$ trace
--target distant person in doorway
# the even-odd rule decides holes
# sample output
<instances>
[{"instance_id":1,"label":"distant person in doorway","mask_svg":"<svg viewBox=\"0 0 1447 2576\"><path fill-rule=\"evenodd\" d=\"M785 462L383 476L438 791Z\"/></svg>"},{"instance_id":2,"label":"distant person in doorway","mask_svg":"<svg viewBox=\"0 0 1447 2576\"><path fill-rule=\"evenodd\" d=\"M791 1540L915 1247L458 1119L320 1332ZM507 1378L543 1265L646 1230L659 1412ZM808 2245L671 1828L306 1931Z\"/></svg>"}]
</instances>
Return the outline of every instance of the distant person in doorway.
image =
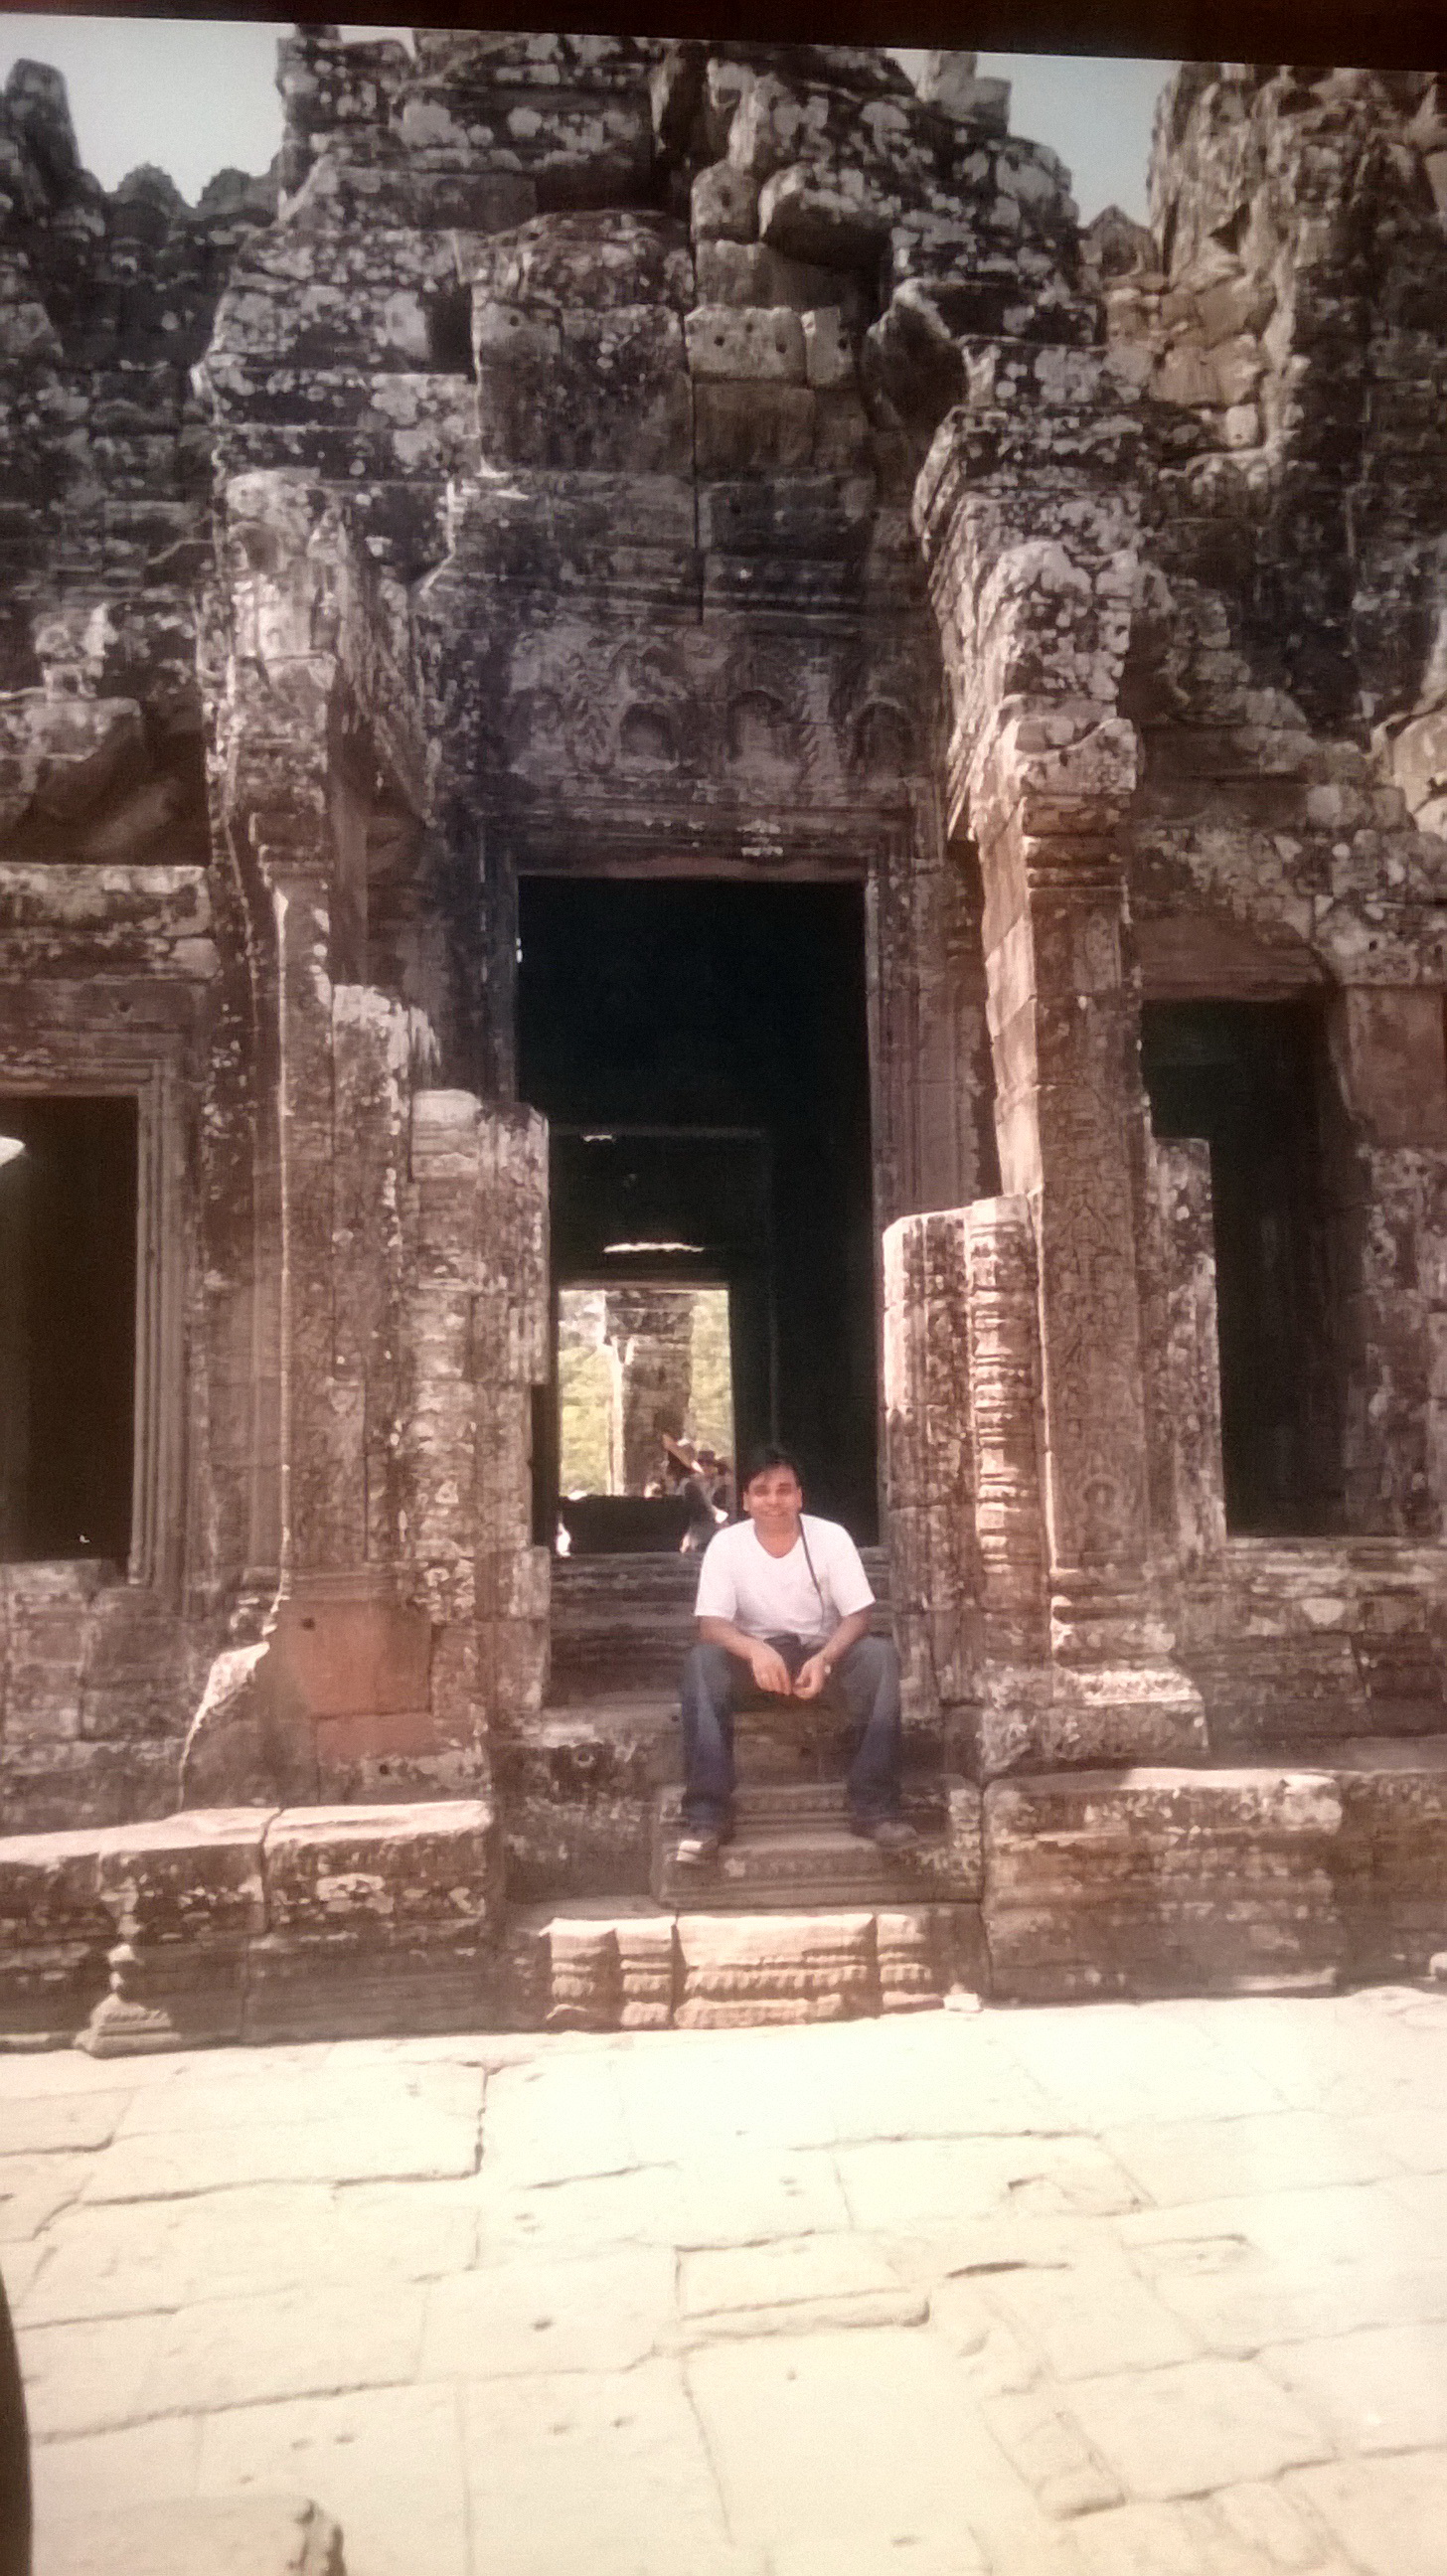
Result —
<instances>
[{"instance_id":1,"label":"distant person in doorway","mask_svg":"<svg viewBox=\"0 0 1447 2576\"><path fill-rule=\"evenodd\" d=\"M900 1815L901 1715L899 1663L893 1643L870 1634L874 1595L851 1537L838 1523L804 1514L800 1471L788 1452L768 1447L747 1461L742 1488L743 1520L715 1534L704 1556L695 1607L700 1639L685 1661L681 1704L685 1781L678 1864L689 1869L708 1868L731 1833L734 1784L733 1720L736 1707L754 1692L782 1698L841 1700L856 1728L857 1744L848 1780L851 1829L890 1853L911 1850L918 1837Z\"/></svg>"},{"instance_id":2,"label":"distant person in doorway","mask_svg":"<svg viewBox=\"0 0 1447 2576\"><path fill-rule=\"evenodd\" d=\"M665 1433L667 1489L671 1495L685 1503L689 1514L680 1544L680 1552L691 1554L705 1551L719 1526L719 1515L714 1506L709 1482L702 1468L702 1462L685 1443L676 1443Z\"/></svg>"},{"instance_id":3,"label":"distant person in doorway","mask_svg":"<svg viewBox=\"0 0 1447 2576\"><path fill-rule=\"evenodd\" d=\"M704 1446L698 1449L697 1462L718 1521L733 1519L735 1508L731 1462L721 1457L710 1447Z\"/></svg>"}]
</instances>

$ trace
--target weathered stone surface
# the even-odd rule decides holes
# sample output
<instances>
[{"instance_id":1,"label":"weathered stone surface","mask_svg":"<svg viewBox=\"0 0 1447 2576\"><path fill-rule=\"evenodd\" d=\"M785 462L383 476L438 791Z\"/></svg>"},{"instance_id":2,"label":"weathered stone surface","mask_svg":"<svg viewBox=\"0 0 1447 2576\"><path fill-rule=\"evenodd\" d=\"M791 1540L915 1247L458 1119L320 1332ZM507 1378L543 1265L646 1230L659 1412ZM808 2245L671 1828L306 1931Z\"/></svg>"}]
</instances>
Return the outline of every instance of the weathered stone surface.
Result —
<instances>
[{"instance_id":1,"label":"weathered stone surface","mask_svg":"<svg viewBox=\"0 0 1447 2576\"><path fill-rule=\"evenodd\" d=\"M178 2499L55 2524L46 2556L57 2576L346 2576L342 2534L336 2523L310 2500L253 2496L236 2499Z\"/></svg>"},{"instance_id":2,"label":"weathered stone surface","mask_svg":"<svg viewBox=\"0 0 1447 2576\"><path fill-rule=\"evenodd\" d=\"M748 2024L839 2021L872 2009L877 1988L872 1916L840 1915L681 1916L677 1932L681 1965L680 1997L675 2014L676 2026L686 2029L727 2028Z\"/></svg>"},{"instance_id":3,"label":"weathered stone surface","mask_svg":"<svg viewBox=\"0 0 1447 2576\"><path fill-rule=\"evenodd\" d=\"M874 1205L884 1229L893 1596L908 1669L912 1751L998 1781L1320 1756L1342 1820L1321 1838L1231 1771L1168 1798L1121 1780L1142 1868L1120 1876L1111 1790L1028 1867L999 1803L989 1937L1019 1980L1418 1972L1442 1945L1434 1764L1344 1752L1447 1731L1447 1168L1440 517L1447 393L1439 205L1447 119L1429 74L1186 65L1159 119L1149 232L1110 212L1079 236L1067 172L1007 128L1006 95L965 53L933 53L918 85L871 49L424 31L414 52L308 29L285 46L286 141L275 184L224 175L191 211L151 172L108 194L82 170L59 83L21 64L2 103L6 610L0 622L0 1079L9 1098L135 1102L138 1278L133 1433L112 1554L50 1557L12 1518L30 1470L7 1429L0 1471L0 1766L16 1824L117 1826L186 1811L489 1802L457 1910L406 1826L396 1877L277 1829L265 1925L230 1923L197 1843L174 1877L56 1886L9 1938L6 2010L15 2034L73 2030L112 1963L111 2033L235 2036L245 2010L319 2028L370 1941L368 2017L397 2014L445 1954L446 2014L480 2008L505 1840L523 1899L639 1895L662 1730L587 1714L574 1677L546 1721L551 1566L532 1452L553 1379L546 1127L519 1099L519 881L580 867L862 884L868 918ZM874 1929L829 1990L901 2005L942 1992L978 1892L951 1827L913 1898L819 1844L788 1902L859 1898ZM550 2011L586 2024L726 2007L663 1938L614 1904L596 1932L519 1935ZM1231 1159L1254 1140L1199 1052L1163 1085L1156 1012L1296 1054L1302 1109L1263 1194ZM1214 1930L1178 1819L1193 1796L1232 1873ZM1240 1336L1268 1273L1272 1364L1252 1377ZM24 1376L33 1328L6 1287L1 1360ZM785 1901L758 1853L734 1891ZM757 1961L760 2007L799 2000Z\"/></svg>"},{"instance_id":4,"label":"weathered stone surface","mask_svg":"<svg viewBox=\"0 0 1447 2576\"><path fill-rule=\"evenodd\" d=\"M1343 1953L1335 1869L1343 1800L1328 1772L1140 1770L1118 1775L1082 1773L991 1785L985 1796L985 1922L996 1992L1017 1995L1079 1995L1117 1990L1268 1986L1331 1977Z\"/></svg>"}]
</instances>

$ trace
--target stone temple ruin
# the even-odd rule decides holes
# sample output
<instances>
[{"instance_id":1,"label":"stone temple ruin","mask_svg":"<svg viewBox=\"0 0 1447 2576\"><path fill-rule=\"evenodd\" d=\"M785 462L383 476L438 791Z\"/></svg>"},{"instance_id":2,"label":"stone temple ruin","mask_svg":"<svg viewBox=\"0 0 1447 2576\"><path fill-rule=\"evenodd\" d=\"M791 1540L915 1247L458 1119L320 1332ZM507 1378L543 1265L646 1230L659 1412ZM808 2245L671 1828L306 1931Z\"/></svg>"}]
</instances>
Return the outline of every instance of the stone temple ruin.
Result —
<instances>
[{"instance_id":1,"label":"stone temple ruin","mask_svg":"<svg viewBox=\"0 0 1447 2576\"><path fill-rule=\"evenodd\" d=\"M903 2008L959 1982L1014 1999L1419 1974L1447 1943L1447 93L1431 76L1193 64L1162 103L1148 233L1112 212L1082 232L1056 157L1008 133L1007 96L963 55L933 56L918 89L877 51L418 31L414 51L311 29L282 44L286 145L270 183L218 179L193 211L149 170L108 195L80 168L59 80L21 65L0 118L5 389L0 1030L3 1640L0 2026L107 2047L501 2020L681 2025ZM745 1749L741 1832L704 1897L671 1881L672 1687L693 1570L665 1545L557 1557L556 1299L568 1287L726 1287L739 1440L782 1435L864 1542L906 1658L917 1861L891 1861L843 1834L836 1745L760 1721Z\"/></svg>"}]
</instances>

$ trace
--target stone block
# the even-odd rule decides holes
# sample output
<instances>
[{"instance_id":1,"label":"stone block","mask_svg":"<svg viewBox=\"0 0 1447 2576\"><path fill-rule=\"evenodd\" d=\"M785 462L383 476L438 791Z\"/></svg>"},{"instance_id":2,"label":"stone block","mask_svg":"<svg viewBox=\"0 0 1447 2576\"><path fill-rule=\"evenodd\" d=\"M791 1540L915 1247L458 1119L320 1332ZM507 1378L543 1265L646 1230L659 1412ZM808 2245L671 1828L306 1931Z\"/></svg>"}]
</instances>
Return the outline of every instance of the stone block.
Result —
<instances>
[{"instance_id":1,"label":"stone block","mask_svg":"<svg viewBox=\"0 0 1447 2576\"><path fill-rule=\"evenodd\" d=\"M1283 2470L1327 2458L1330 2446L1316 2422L1258 2364L1202 2358L1135 2375L1117 2375L1074 2383L1072 2405L1091 2443L1134 2497L1168 2499L1245 2481L1278 2477Z\"/></svg>"},{"instance_id":2,"label":"stone block","mask_svg":"<svg viewBox=\"0 0 1447 2576\"><path fill-rule=\"evenodd\" d=\"M494 1945L481 1931L426 1924L402 1926L382 1937L375 1930L291 1931L268 1934L249 1944L240 2037L249 2045L328 2039L474 2030L490 2026L495 2018L497 1969Z\"/></svg>"},{"instance_id":3,"label":"stone block","mask_svg":"<svg viewBox=\"0 0 1447 2576\"><path fill-rule=\"evenodd\" d=\"M533 2257L521 2263L492 2263L435 2286L430 2299L419 2369L421 2379L479 2380L557 2372L594 2373L635 2369L663 2342L673 2319L676 2258L670 2248L628 2245L590 2258L551 2263Z\"/></svg>"},{"instance_id":4,"label":"stone block","mask_svg":"<svg viewBox=\"0 0 1447 2576\"><path fill-rule=\"evenodd\" d=\"M1275 299L1272 281L1259 275L1245 274L1223 277L1196 289L1193 300L1194 317L1207 347L1213 349L1221 342L1234 340L1244 334L1257 335L1270 318Z\"/></svg>"},{"instance_id":5,"label":"stone block","mask_svg":"<svg viewBox=\"0 0 1447 2576\"><path fill-rule=\"evenodd\" d=\"M97 1886L122 1938L151 1946L163 1943L197 1945L220 1940L240 1940L267 1927L262 1855L272 1812L248 1808L188 1812L146 1823L104 1829L96 1838Z\"/></svg>"},{"instance_id":6,"label":"stone block","mask_svg":"<svg viewBox=\"0 0 1447 2576\"><path fill-rule=\"evenodd\" d=\"M1447 1748L1440 1737L1419 1746L1395 1745L1390 1760L1374 1759L1370 1745L1353 1749L1332 1771L1343 1817L1337 1882L1349 1972L1362 1977L1422 1976L1433 1956L1447 1944Z\"/></svg>"},{"instance_id":7,"label":"stone block","mask_svg":"<svg viewBox=\"0 0 1447 2576\"><path fill-rule=\"evenodd\" d=\"M691 193L691 228L699 244L718 239L747 242L757 237L759 191L753 176L726 161L701 170L693 181Z\"/></svg>"},{"instance_id":8,"label":"stone block","mask_svg":"<svg viewBox=\"0 0 1447 2576\"><path fill-rule=\"evenodd\" d=\"M280 1605L269 1651L275 1686L289 1694L313 1719L412 1712L428 1707L432 1629L425 1611L386 1597L371 1584L350 1593L346 1575L303 1584Z\"/></svg>"},{"instance_id":9,"label":"stone block","mask_svg":"<svg viewBox=\"0 0 1447 2576\"><path fill-rule=\"evenodd\" d=\"M674 1921L668 1917L625 1916L615 1921L614 1930L618 1958L621 2001L618 2026L623 2029L661 2029L671 2026L678 1972L678 1947Z\"/></svg>"},{"instance_id":10,"label":"stone block","mask_svg":"<svg viewBox=\"0 0 1447 2576\"><path fill-rule=\"evenodd\" d=\"M31 2046L62 2044L80 2030L109 1985L109 1943L104 1938L29 1942L16 1938L13 1926L5 1926L0 1941L0 2039Z\"/></svg>"},{"instance_id":11,"label":"stone block","mask_svg":"<svg viewBox=\"0 0 1447 2576\"><path fill-rule=\"evenodd\" d=\"M1108 2466L1092 2451L1078 2420L1067 2405L1050 2390L1032 2390L1000 2394L986 2401L982 2410L989 2429L1027 2484L1034 2490L1044 2511L1059 2520L1097 2513L1121 2501L1124 2490Z\"/></svg>"},{"instance_id":12,"label":"stone block","mask_svg":"<svg viewBox=\"0 0 1447 2576\"><path fill-rule=\"evenodd\" d=\"M1202 1772L1141 1767L1119 1775L1085 1772L990 1784L985 1793L985 1922L997 1995L1021 1998L1111 1993L1267 1989L1331 1980L1343 1948L1337 1878L1343 1799L1326 1772L1270 1769Z\"/></svg>"},{"instance_id":13,"label":"stone block","mask_svg":"<svg viewBox=\"0 0 1447 2576\"><path fill-rule=\"evenodd\" d=\"M267 1827L263 1861L268 1918L273 1933L319 1935L344 1932L385 1940L437 1930L478 1933L491 1925L500 1899L497 1825L491 1805L483 1800L454 1800L409 1806L340 1807L283 1811Z\"/></svg>"},{"instance_id":14,"label":"stone block","mask_svg":"<svg viewBox=\"0 0 1447 2576\"><path fill-rule=\"evenodd\" d=\"M807 382L816 389L831 391L852 384L856 376L854 350L845 328L842 311L837 306L812 308L802 315Z\"/></svg>"},{"instance_id":15,"label":"stone block","mask_svg":"<svg viewBox=\"0 0 1447 2576\"><path fill-rule=\"evenodd\" d=\"M1215 377L1217 402L1228 408L1253 403L1266 363L1259 342L1248 336L1240 336L1220 343L1210 349L1209 362Z\"/></svg>"},{"instance_id":16,"label":"stone block","mask_svg":"<svg viewBox=\"0 0 1447 2576\"><path fill-rule=\"evenodd\" d=\"M875 455L875 438L861 399L851 387L819 392L814 395L814 464L822 471L850 476L870 469Z\"/></svg>"},{"instance_id":17,"label":"stone block","mask_svg":"<svg viewBox=\"0 0 1447 2576\"><path fill-rule=\"evenodd\" d=\"M696 2029L843 2020L876 2010L878 1987L872 1914L680 1916L677 1929L682 1980L675 2018L678 2027Z\"/></svg>"},{"instance_id":18,"label":"stone block","mask_svg":"<svg viewBox=\"0 0 1447 2576\"><path fill-rule=\"evenodd\" d=\"M860 190L847 189L814 165L800 162L775 173L760 189L759 226L763 243L786 256L815 265L845 269L864 266L877 259L889 235L886 214Z\"/></svg>"},{"instance_id":19,"label":"stone block","mask_svg":"<svg viewBox=\"0 0 1447 2576\"><path fill-rule=\"evenodd\" d=\"M697 2250L683 2255L678 2288L684 2342L700 2343L741 2336L804 2332L842 2327L908 2326L922 2323L930 2312L927 2295L903 2282L876 2246L853 2235L784 2238L762 2245Z\"/></svg>"},{"instance_id":20,"label":"stone block","mask_svg":"<svg viewBox=\"0 0 1447 2576\"><path fill-rule=\"evenodd\" d=\"M545 2019L548 2028L612 2030L620 2026L622 2007L622 1977L616 1934L612 1922L555 1919L548 1933L549 1984Z\"/></svg>"},{"instance_id":21,"label":"stone block","mask_svg":"<svg viewBox=\"0 0 1447 2576\"><path fill-rule=\"evenodd\" d=\"M881 2009L888 2014L938 2007L953 1980L950 1944L936 1908L881 1909L875 1919L875 1938Z\"/></svg>"},{"instance_id":22,"label":"stone block","mask_svg":"<svg viewBox=\"0 0 1447 2576\"><path fill-rule=\"evenodd\" d=\"M1441 2563L1443 2523L1447 2513L1447 2459L1438 2452L1412 2454L1392 2460L1350 2460L1292 2472L1282 2483L1286 2494L1322 2522L1353 2568L1368 2576L1436 2576Z\"/></svg>"},{"instance_id":23,"label":"stone block","mask_svg":"<svg viewBox=\"0 0 1447 2576\"><path fill-rule=\"evenodd\" d=\"M697 382L741 380L751 385L765 383L804 385L806 378L804 335L799 315L782 306L766 307L698 306L686 316L684 326L690 370Z\"/></svg>"},{"instance_id":24,"label":"stone block","mask_svg":"<svg viewBox=\"0 0 1447 2576\"><path fill-rule=\"evenodd\" d=\"M114 1920L100 1896L97 1832L93 1829L8 1837L0 1841L0 1934L7 1951L12 1943L57 1940L107 1942L114 1937Z\"/></svg>"},{"instance_id":25,"label":"stone block","mask_svg":"<svg viewBox=\"0 0 1447 2576\"><path fill-rule=\"evenodd\" d=\"M730 474L799 470L814 462L815 398L802 384L729 382L699 384L694 395L696 454L700 472Z\"/></svg>"},{"instance_id":26,"label":"stone block","mask_svg":"<svg viewBox=\"0 0 1447 2576\"><path fill-rule=\"evenodd\" d=\"M474 323L478 388L478 427L485 461L568 471L632 471L664 474L685 472L690 458L692 415L678 316L649 306L541 317L500 305L478 306Z\"/></svg>"},{"instance_id":27,"label":"stone block","mask_svg":"<svg viewBox=\"0 0 1447 2576\"><path fill-rule=\"evenodd\" d=\"M240 2041L249 1943L243 1937L198 1937L148 1943L122 1941L108 1953L109 1990L96 2006L77 2044L95 2057L110 2058Z\"/></svg>"},{"instance_id":28,"label":"stone block","mask_svg":"<svg viewBox=\"0 0 1447 2576\"><path fill-rule=\"evenodd\" d=\"M460 263L481 300L538 313L603 312L657 305L683 310L692 302L692 265L682 227L668 216L639 210L596 207L579 214L548 216L510 230L488 227L488 237L469 243Z\"/></svg>"},{"instance_id":29,"label":"stone block","mask_svg":"<svg viewBox=\"0 0 1447 2576\"><path fill-rule=\"evenodd\" d=\"M1382 1146L1439 1147L1447 1144L1447 1045L1444 1041L1443 997L1439 990L1421 987L1348 987L1335 998L1331 1024L1333 1054L1349 1114L1361 1122L1371 1142Z\"/></svg>"}]
</instances>

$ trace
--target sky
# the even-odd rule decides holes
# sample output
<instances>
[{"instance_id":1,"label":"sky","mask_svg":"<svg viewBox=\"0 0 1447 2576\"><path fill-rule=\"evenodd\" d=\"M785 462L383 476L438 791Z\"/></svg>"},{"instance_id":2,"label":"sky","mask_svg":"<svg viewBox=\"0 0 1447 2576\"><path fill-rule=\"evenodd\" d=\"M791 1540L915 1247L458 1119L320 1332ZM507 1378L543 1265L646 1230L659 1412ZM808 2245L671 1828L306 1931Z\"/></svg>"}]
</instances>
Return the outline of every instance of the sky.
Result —
<instances>
[{"instance_id":1,"label":"sky","mask_svg":"<svg viewBox=\"0 0 1447 2576\"><path fill-rule=\"evenodd\" d=\"M53 64L65 75L83 160L108 189L141 162L165 168L190 202L217 170L228 165L255 173L266 169L280 142L280 112L273 81L278 27L254 22L91 17L0 12L0 79L21 55ZM1083 221L1112 201L1139 220L1145 217L1145 176L1155 101L1173 66L1164 62L1114 58L980 53L979 73L1012 81L1011 131L1051 145L1071 169Z\"/></svg>"}]
</instances>

